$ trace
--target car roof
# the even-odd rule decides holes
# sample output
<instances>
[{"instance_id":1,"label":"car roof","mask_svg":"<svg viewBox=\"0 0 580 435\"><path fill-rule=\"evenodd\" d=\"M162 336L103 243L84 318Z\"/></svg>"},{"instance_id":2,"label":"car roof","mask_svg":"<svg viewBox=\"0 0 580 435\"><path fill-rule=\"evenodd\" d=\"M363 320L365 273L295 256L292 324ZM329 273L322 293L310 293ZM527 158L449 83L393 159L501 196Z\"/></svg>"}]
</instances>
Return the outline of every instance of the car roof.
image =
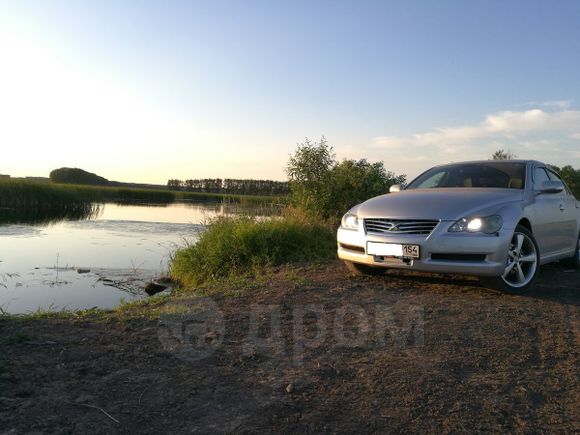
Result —
<instances>
[{"instance_id":1,"label":"car roof","mask_svg":"<svg viewBox=\"0 0 580 435\"><path fill-rule=\"evenodd\" d=\"M537 164L542 165L549 166L542 162L535 160L514 159L512 160L480 160L468 161L452 162L445 164L437 165L433 167L441 167L458 165L469 164L482 164L497 163L501 164L508 163L512 163Z\"/></svg>"}]
</instances>

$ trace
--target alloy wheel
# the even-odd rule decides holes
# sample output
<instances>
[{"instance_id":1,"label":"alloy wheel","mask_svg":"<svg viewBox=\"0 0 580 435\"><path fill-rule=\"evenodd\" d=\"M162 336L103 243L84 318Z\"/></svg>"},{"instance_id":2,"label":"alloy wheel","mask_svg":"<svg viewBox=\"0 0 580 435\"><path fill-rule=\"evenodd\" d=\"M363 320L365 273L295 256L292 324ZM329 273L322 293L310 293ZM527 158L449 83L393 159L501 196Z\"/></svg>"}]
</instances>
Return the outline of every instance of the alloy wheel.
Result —
<instances>
[{"instance_id":1,"label":"alloy wheel","mask_svg":"<svg viewBox=\"0 0 580 435\"><path fill-rule=\"evenodd\" d=\"M538 266L538 254L533 240L526 234L516 231L513 235L508 253L508 258L506 267L502 276L503 281L509 286L515 288L523 287L530 283L534 277Z\"/></svg>"}]
</instances>

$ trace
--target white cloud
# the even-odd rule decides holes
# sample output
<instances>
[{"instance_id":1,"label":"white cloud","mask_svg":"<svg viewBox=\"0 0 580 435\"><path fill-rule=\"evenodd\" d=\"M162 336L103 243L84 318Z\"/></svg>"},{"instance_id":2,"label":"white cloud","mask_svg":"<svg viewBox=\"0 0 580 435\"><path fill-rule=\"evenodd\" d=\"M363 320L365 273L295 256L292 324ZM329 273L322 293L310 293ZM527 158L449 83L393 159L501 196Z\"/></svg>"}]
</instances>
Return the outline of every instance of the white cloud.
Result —
<instances>
[{"instance_id":1,"label":"white cloud","mask_svg":"<svg viewBox=\"0 0 580 435\"><path fill-rule=\"evenodd\" d=\"M572 110L566 102L551 102L528 110L516 111L504 111L488 114L479 123L435 128L429 131L403 136L384 135L373 138L372 152L378 158L386 160L389 167L411 176L425 170L428 163L441 164L456 161L480 159L487 159L499 148L510 150L523 159L535 159L560 165L569 164L576 167L580 166L577 141L580 137L580 110ZM554 108L549 111L546 107Z\"/></svg>"},{"instance_id":2,"label":"white cloud","mask_svg":"<svg viewBox=\"0 0 580 435\"><path fill-rule=\"evenodd\" d=\"M536 101L532 101L525 104L522 106L531 107L541 107L556 110L562 110L569 109L572 104L570 100L556 100L552 101L548 101L542 102Z\"/></svg>"},{"instance_id":3,"label":"white cloud","mask_svg":"<svg viewBox=\"0 0 580 435\"><path fill-rule=\"evenodd\" d=\"M373 141L376 146L384 148L389 148L396 149L405 146L406 142L405 138L396 137L392 136L381 136L379 137L375 137Z\"/></svg>"},{"instance_id":4,"label":"white cloud","mask_svg":"<svg viewBox=\"0 0 580 435\"><path fill-rule=\"evenodd\" d=\"M471 125L437 128L431 131L404 137L390 136L381 136L374 138L374 145L378 147L391 148L402 148L408 146L422 147L431 146L437 147L444 152L448 149L455 150L455 146L482 140L496 140L503 137L512 140L529 134L563 132L568 132L576 130L580 124L580 111L574 110L565 110L548 112L540 109L532 109L525 111L505 111L488 115L479 124Z\"/></svg>"}]
</instances>

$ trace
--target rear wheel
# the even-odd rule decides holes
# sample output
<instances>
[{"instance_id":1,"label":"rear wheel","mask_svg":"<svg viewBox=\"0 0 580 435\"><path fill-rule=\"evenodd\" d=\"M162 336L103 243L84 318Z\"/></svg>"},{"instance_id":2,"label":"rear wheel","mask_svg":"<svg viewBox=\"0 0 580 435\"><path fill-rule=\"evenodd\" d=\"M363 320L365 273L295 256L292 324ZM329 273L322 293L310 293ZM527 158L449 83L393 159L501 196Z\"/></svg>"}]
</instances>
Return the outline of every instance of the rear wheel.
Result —
<instances>
[{"instance_id":1,"label":"rear wheel","mask_svg":"<svg viewBox=\"0 0 580 435\"><path fill-rule=\"evenodd\" d=\"M572 257L562 260L562 264L566 267L568 267L574 269L580 269L580 233L576 244L576 249L574 254Z\"/></svg>"},{"instance_id":2,"label":"rear wheel","mask_svg":"<svg viewBox=\"0 0 580 435\"><path fill-rule=\"evenodd\" d=\"M358 275L381 275L385 273L385 269L381 267L375 267L367 265L352 262L348 261L344 261L346 268L352 273Z\"/></svg>"},{"instance_id":3,"label":"rear wheel","mask_svg":"<svg viewBox=\"0 0 580 435\"><path fill-rule=\"evenodd\" d=\"M486 286L511 293L520 294L524 293L532 289L536 281L538 275L540 262L538 245L532 233L526 227L518 226L514 232L508 251L508 256L505 269L501 276L490 278L482 278L482 281Z\"/></svg>"}]
</instances>

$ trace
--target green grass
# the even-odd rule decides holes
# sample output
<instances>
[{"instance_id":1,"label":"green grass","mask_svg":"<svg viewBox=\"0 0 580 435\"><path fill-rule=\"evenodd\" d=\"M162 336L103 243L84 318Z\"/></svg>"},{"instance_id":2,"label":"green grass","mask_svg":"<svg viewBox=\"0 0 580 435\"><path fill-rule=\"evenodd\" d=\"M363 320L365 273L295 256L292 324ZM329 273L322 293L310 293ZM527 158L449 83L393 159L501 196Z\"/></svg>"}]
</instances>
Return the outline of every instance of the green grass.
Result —
<instances>
[{"instance_id":1,"label":"green grass","mask_svg":"<svg viewBox=\"0 0 580 435\"><path fill-rule=\"evenodd\" d=\"M229 277L248 276L258 276L265 268L293 262L320 261L334 258L336 245L334 232L331 227L322 221L310 220L290 215L266 220L249 217L220 217L210 222L208 227L196 244L176 251L171 266L172 277L186 286L195 286L206 282Z\"/></svg>"},{"instance_id":2,"label":"green grass","mask_svg":"<svg viewBox=\"0 0 580 435\"><path fill-rule=\"evenodd\" d=\"M171 202L175 200L175 193L168 191L145 189L138 189L98 186L89 186L65 184L59 184L47 182L32 182L21 180L7 181L0 181L0 207L27 208L37 208L44 209L59 208L63 206L72 206L94 202L121 201L144 201Z\"/></svg>"},{"instance_id":3,"label":"green grass","mask_svg":"<svg viewBox=\"0 0 580 435\"><path fill-rule=\"evenodd\" d=\"M230 195L215 193L204 193L175 191L156 189L79 185L20 180L0 180L0 207L24 209L40 209L44 210L68 208L72 209L84 207L88 204L96 202L144 202L167 203L186 200L206 201L210 200L221 201L261 203L268 202L284 202L284 197L248 195Z\"/></svg>"}]
</instances>

